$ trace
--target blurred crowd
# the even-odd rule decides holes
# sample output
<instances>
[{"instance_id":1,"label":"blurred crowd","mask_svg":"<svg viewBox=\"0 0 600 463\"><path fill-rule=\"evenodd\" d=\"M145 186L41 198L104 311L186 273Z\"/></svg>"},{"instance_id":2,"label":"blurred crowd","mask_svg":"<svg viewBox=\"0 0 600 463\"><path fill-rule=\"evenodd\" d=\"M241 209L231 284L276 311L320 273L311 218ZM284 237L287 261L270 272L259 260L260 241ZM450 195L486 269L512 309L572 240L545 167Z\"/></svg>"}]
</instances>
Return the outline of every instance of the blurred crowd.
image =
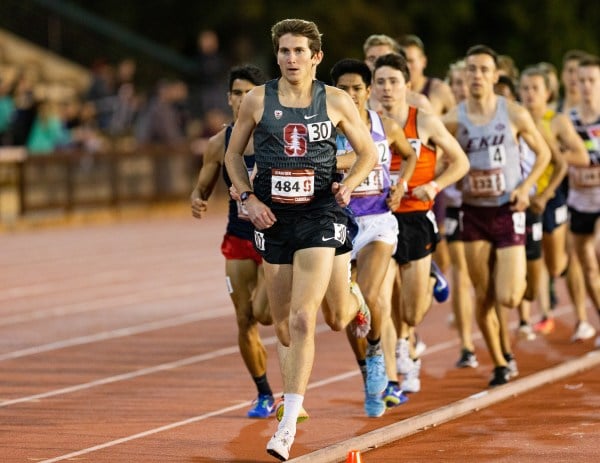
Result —
<instances>
[{"instance_id":1,"label":"blurred crowd","mask_svg":"<svg viewBox=\"0 0 600 463\"><path fill-rule=\"evenodd\" d=\"M140 86L136 77L137 61L131 57L114 62L98 57L90 67L91 80L85 89L73 79L54 79L46 72L43 62L29 59L25 61L9 60L0 48L0 146L25 146L30 155L41 155L68 150L80 150L92 153L112 151L132 151L147 143L186 146L196 154L202 153L207 139L221 129L231 118L226 101L226 79L229 63L220 49L217 35L211 29L198 33L197 71L190 79L157 77L156 82L147 89Z\"/></svg>"}]
</instances>

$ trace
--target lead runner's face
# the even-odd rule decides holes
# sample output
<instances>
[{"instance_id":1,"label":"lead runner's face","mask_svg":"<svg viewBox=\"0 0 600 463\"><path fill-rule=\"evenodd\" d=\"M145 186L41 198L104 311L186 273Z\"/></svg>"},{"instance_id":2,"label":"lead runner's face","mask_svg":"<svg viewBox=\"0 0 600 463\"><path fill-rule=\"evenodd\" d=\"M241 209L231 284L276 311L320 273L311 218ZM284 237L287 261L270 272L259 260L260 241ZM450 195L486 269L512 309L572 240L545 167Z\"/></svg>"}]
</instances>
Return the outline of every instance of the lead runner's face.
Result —
<instances>
[{"instance_id":1,"label":"lead runner's face","mask_svg":"<svg viewBox=\"0 0 600 463\"><path fill-rule=\"evenodd\" d=\"M285 34L279 38L279 47L277 55L277 62L280 68L282 76L293 83L305 79L313 79L313 68L318 62L319 53L311 56L312 53L309 46L307 37L289 34Z\"/></svg>"}]
</instances>

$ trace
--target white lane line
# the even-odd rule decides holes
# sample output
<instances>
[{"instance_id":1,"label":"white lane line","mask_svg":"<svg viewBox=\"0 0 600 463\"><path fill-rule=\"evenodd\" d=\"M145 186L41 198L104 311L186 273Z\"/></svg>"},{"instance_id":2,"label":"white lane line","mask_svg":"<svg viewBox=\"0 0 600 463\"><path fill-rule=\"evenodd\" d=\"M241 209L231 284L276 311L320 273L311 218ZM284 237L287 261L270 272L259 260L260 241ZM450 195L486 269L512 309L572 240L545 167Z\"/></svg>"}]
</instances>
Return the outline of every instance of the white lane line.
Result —
<instances>
[{"instance_id":1,"label":"white lane line","mask_svg":"<svg viewBox=\"0 0 600 463\"><path fill-rule=\"evenodd\" d=\"M92 381L32 395L21 397L0 402L0 408L6 407L21 403L36 401L42 399L71 393L121 381L129 380L138 377L181 367L217 358L228 355L235 355L239 354L239 346L234 345L203 354L198 355L137 370L107 377ZM264 346L275 344L277 340L275 336L261 339ZM317 327L317 333L328 331L329 327L323 324Z\"/></svg>"},{"instance_id":2,"label":"white lane line","mask_svg":"<svg viewBox=\"0 0 600 463\"><path fill-rule=\"evenodd\" d=\"M53 463L77 457L138 439L197 422L205 420L214 416L218 416L250 406L253 401L246 401L241 403L220 409L204 414L195 416L190 418L147 430L133 435L127 436L90 447L52 458L40 461L39 463ZM309 388L320 387L330 383L338 382L359 374L359 370L355 370L331 377L318 383L312 383ZM283 394L278 391L277 396Z\"/></svg>"},{"instance_id":3,"label":"white lane line","mask_svg":"<svg viewBox=\"0 0 600 463\"><path fill-rule=\"evenodd\" d=\"M194 356L137 370L117 375L106 377L90 382L77 384L72 386L37 394L0 402L0 408L21 403L34 401L60 395L72 393L82 390L113 383L168 370L177 368L227 355L236 354L239 352L238 346L232 346L203 354ZM262 344L266 344L265 339Z\"/></svg>"},{"instance_id":4,"label":"white lane line","mask_svg":"<svg viewBox=\"0 0 600 463\"><path fill-rule=\"evenodd\" d=\"M253 402L247 401L236 405L223 408L201 415L194 416L187 419L171 423L139 433L117 439L45 460L38 463L53 463L77 457L107 448L112 447L128 442L204 420L211 417L220 415L243 408L247 407ZM359 374L360 370L356 369L309 384L307 389L313 389L337 382L342 381ZM429 346L423 356L429 355L447 349L452 348L459 344L459 339L452 340ZM570 307L564 306L553 311L556 317L571 311ZM326 330L326 325L319 325L319 331ZM511 330L515 328L518 322L514 322L510 324ZM482 338L479 332L474 334L474 339ZM275 395L280 395L283 393L279 392ZM360 439L360 436L354 439Z\"/></svg>"},{"instance_id":5,"label":"white lane line","mask_svg":"<svg viewBox=\"0 0 600 463\"><path fill-rule=\"evenodd\" d=\"M125 283L133 278L133 272L124 270L111 270L99 272L91 275L80 275L76 278L69 276L69 291L73 290L75 286L82 286L86 287L106 284ZM0 296L0 301L6 301L23 297L41 296L47 293L52 293L57 291L59 282L53 281L45 282L10 287L5 289ZM64 280L60 282L64 284Z\"/></svg>"},{"instance_id":6,"label":"white lane line","mask_svg":"<svg viewBox=\"0 0 600 463\"><path fill-rule=\"evenodd\" d=\"M76 337L45 344L10 352L4 354L0 354L0 361L11 360L37 354L65 348L123 337L135 335L151 331L169 328L193 322L227 316L232 314L232 310L230 306L225 307L219 307L203 312L188 314L184 315L113 330L101 332L90 335Z\"/></svg>"},{"instance_id":7,"label":"white lane line","mask_svg":"<svg viewBox=\"0 0 600 463\"><path fill-rule=\"evenodd\" d=\"M35 401L43 399L75 392L121 381L125 381L142 376L181 367L227 355L235 354L239 353L238 346L231 346L213 352L190 357L145 368L88 382L49 391L28 396L21 397L0 402L0 408L22 403ZM458 344L458 340L454 339L427 347L427 349L423 355L426 356L454 347ZM570 307L566 306L561 306L554 310L555 316L558 317L570 312ZM275 336L262 339L265 346L277 343ZM320 333L329 329L326 325L322 324L317 326L316 332ZM473 339L477 340L481 339L481 333L477 332L473 334ZM511 328L516 327L516 322L512 322ZM322 384L319 381L318 387Z\"/></svg>"},{"instance_id":8,"label":"white lane line","mask_svg":"<svg viewBox=\"0 0 600 463\"><path fill-rule=\"evenodd\" d=\"M242 403L185 419L139 433L117 439L56 457L41 461L40 463L53 463L66 460L131 441L207 419L216 416L250 406L253 401L247 401ZM359 374L357 369L352 370L308 385L308 389L313 389L350 378ZM426 356L447 349L452 348L458 345L458 339L429 346L423 355ZM116 379L112 381L103 382L100 380L85 384L74 386L79 390L110 382L118 381L121 379ZM571 311L570 306L563 306L554 310L554 315L557 317ZM233 352L234 347L221 349L223 355L228 355ZM140 371L156 369L156 371L169 368L161 368L161 364ZM316 330L320 332L329 328L325 325L319 325ZM481 333L477 332L472 336L476 339L481 338ZM57 394L50 392L46 394L57 395L62 392L54 391ZM273 343L275 338L268 338L269 343ZM516 326L516 322L510 324L512 329ZM118 378L125 375L118 375L111 378ZM281 391L276 394L281 396ZM178 362L170 362L175 365ZM186 362L187 358L181 361ZM26 400L20 400L21 403Z\"/></svg>"},{"instance_id":9,"label":"white lane line","mask_svg":"<svg viewBox=\"0 0 600 463\"><path fill-rule=\"evenodd\" d=\"M47 318L68 315L73 315L90 312L107 308L108 306L112 306L116 309L137 304L145 304L156 301L160 299L170 299L177 297L194 295L198 294L198 287L197 283L189 283L185 284L156 287L156 285L152 286L136 288L137 294L133 294L129 293L117 296L101 297L96 298L90 301L84 301L67 304L61 304L60 306L41 309L21 314L8 315L0 318L0 326L4 326L40 320ZM140 299L140 293L145 297Z\"/></svg>"}]
</instances>

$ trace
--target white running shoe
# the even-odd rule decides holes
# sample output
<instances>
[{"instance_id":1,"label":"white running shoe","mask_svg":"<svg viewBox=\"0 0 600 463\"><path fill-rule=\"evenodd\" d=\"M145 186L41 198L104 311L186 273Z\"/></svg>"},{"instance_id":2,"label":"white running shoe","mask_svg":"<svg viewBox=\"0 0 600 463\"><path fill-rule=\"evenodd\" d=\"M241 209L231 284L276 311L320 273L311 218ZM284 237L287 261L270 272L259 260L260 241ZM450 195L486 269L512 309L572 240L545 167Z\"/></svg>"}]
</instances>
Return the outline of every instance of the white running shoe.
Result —
<instances>
[{"instance_id":1,"label":"white running shoe","mask_svg":"<svg viewBox=\"0 0 600 463\"><path fill-rule=\"evenodd\" d=\"M412 368L406 373L403 381L401 384L401 388L404 392L411 393L415 393L420 391L420 387L421 385L419 375L420 377L421 359L411 360L412 364Z\"/></svg>"},{"instance_id":2,"label":"white running shoe","mask_svg":"<svg viewBox=\"0 0 600 463\"><path fill-rule=\"evenodd\" d=\"M452 328L456 328L457 327L457 323L455 315L452 312L448 314L447 318L447 322L448 326Z\"/></svg>"},{"instance_id":3,"label":"white running shoe","mask_svg":"<svg viewBox=\"0 0 600 463\"><path fill-rule=\"evenodd\" d=\"M510 378L514 378L518 376L519 374L518 366L516 360L512 354L504 354L504 358L506 359L507 363L507 367L509 371Z\"/></svg>"},{"instance_id":4,"label":"white running shoe","mask_svg":"<svg viewBox=\"0 0 600 463\"><path fill-rule=\"evenodd\" d=\"M519 338L524 340L531 341L536 339L536 334L533 329L531 325L527 324L523 324L525 325L520 325L518 329L518 336Z\"/></svg>"},{"instance_id":5,"label":"white running shoe","mask_svg":"<svg viewBox=\"0 0 600 463\"><path fill-rule=\"evenodd\" d=\"M414 349L415 355L418 358L422 356L425 351L427 347L427 346L416 334L417 338Z\"/></svg>"},{"instance_id":6,"label":"white running shoe","mask_svg":"<svg viewBox=\"0 0 600 463\"><path fill-rule=\"evenodd\" d=\"M575 332L571 338L571 342L576 342L586 340L592 338L596 333L595 329L589 322L585 321L580 321L577 326Z\"/></svg>"},{"instance_id":7,"label":"white running shoe","mask_svg":"<svg viewBox=\"0 0 600 463\"><path fill-rule=\"evenodd\" d=\"M410 357L409 350L409 340L401 338L397 340L396 351L396 362L397 370L398 374L406 375L413 367L413 362Z\"/></svg>"},{"instance_id":8,"label":"white running shoe","mask_svg":"<svg viewBox=\"0 0 600 463\"><path fill-rule=\"evenodd\" d=\"M287 461L289 457L289 453L294 440L294 436L289 429L285 428L281 428L283 429L278 429L268 443L266 449L268 453L281 461Z\"/></svg>"}]
</instances>

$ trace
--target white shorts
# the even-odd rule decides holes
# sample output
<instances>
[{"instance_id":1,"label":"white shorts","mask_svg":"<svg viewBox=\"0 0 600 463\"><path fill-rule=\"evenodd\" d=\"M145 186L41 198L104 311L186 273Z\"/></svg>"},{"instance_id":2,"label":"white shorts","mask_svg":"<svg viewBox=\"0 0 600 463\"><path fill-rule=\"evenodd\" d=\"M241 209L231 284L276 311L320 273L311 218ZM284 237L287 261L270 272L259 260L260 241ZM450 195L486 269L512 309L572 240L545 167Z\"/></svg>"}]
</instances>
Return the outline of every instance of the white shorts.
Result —
<instances>
[{"instance_id":1,"label":"white shorts","mask_svg":"<svg viewBox=\"0 0 600 463\"><path fill-rule=\"evenodd\" d=\"M351 257L352 261L356 259L359 251L371 242L380 241L392 245L391 256L395 253L398 237L398 224L396 219L391 212L386 212L388 213L360 216L355 218L359 228L358 232L353 242L353 247Z\"/></svg>"}]
</instances>

